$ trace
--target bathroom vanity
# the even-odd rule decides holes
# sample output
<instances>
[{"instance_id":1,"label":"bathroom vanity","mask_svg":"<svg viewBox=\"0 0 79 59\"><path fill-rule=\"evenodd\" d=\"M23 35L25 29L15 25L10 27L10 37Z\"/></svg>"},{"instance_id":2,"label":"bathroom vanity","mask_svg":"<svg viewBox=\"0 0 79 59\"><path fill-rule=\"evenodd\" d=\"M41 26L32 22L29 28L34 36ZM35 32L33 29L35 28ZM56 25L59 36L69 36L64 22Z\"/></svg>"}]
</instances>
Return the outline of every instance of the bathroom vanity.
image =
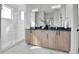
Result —
<instances>
[{"instance_id":1,"label":"bathroom vanity","mask_svg":"<svg viewBox=\"0 0 79 59\"><path fill-rule=\"evenodd\" d=\"M40 46L41 47L53 49L62 51L69 52L70 50L70 45L71 33L70 35L71 30L69 29L57 28L59 29L54 28L52 29L53 28L46 30L48 29L26 29L26 40L25 38L26 43L33 45Z\"/></svg>"}]
</instances>

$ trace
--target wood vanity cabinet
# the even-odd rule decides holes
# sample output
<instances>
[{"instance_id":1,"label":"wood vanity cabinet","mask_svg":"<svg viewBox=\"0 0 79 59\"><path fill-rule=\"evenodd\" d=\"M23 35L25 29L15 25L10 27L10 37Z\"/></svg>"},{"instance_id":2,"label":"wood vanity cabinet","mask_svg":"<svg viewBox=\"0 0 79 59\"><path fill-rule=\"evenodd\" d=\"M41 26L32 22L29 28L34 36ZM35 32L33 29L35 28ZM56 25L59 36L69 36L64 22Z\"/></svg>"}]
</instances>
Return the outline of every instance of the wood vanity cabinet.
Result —
<instances>
[{"instance_id":1,"label":"wood vanity cabinet","mask_svg":"<svg viewBox=\"0 0 79 59\"><path fill-rule=\"evenodd\" d=\"M32 32L31 34L30 30L26 30L25 38L26 37L25 39L26 43L31 44L32 42Z\"/></svg>"},{"instance_id":2,"label":"wood vanity cabinet","mask_svg":"<svg viewBox=\"0 0 79 59\"><path fill-rule=\"evenodd\" d=\"M33 45L35 45L43 47L47 47L48 49L48 41L49 43L47 36L47 34L48 36L47 31L41 30L42 31L38 30L36 30L32 32L32 36L33 34L32 39Z\"/></svg>"},{"instance_id":3,"label":"wood vanity cabinet","mask_svg":"<svg viewBox=\"0 0 79 59\"><path fill-rule=\"evenodd\" d=\"M44 47L48 48L49 46L48 34L48 31L46 31L42 30L41 32L41 36L40 36L42 40L42 47Z\"/></svg>"},{"instance_id":4,"label":"wood vanity cabinet","mask_svg":"<svg viewBox=\"0 0 79 59\"><path fill-rule=\"evenodd\" d=\"M59 31L56 33L56 37L55 48L59 50L65 51L69 51L70 49L70 32L68 31Z\"/></svg>"},{"instance_id":5,"label":"wood vanity cabinet","mask_svg":"<svg viewBox=\"0 0 79 59\"><path fill-rule=\"evenodd\" d=\"M71 40L70 36L71 38L70 31L54 31L48 30L50 31L44 30L33 30L31 31L26 31L26 42L33 45L44 47L58 50L65 51L69 52L70 50L70 38Z\"/></svg>"},{"instance_id":6,"label":"wood vanity cabinet","mask_svg":"<svg viewBox=\"0 0 79 59\"><path fill-rule=\"evenodd\" d=\"M55 48L56 36L56 31L49 31L48 34L49 46L49 48L55 49L56 47Z\"/></svg>"},{"instance_id":7,"label":"wood vanity cabinet","mask_svg":"<svg viewBox=\"0 0 79 59\"><path fill-rule=\"evenodd\" d=\"M49 48L59 50L63 51L67 51L67 53L70 49L70 32L68 31L49 31Z\"/></svg>"},{"instance_id":8,"label":"wood vanity cabinet","mask_svg":"<svg viewBox=\"0 0 79 59\"><path fill-rule=\"evenodd\" d=\"M33 31L32 32L32 43L33 45L42 46L42 42L41 35L41 31L37 30Z\"/></svg>"}]
</instances>

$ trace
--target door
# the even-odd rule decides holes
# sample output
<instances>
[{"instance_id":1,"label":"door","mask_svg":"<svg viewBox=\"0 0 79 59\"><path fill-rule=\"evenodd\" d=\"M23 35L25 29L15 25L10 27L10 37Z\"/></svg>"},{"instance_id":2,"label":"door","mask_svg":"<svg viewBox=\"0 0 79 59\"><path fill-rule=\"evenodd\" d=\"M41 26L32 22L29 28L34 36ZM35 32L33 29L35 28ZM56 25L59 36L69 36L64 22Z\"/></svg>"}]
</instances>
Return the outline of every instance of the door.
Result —
<instances>
[{"instance_id":1,"label":"door","mask_svg":"<svg viewBox=\"0 0 79 59\"><path fill-rule=\"evenodd\" d=\"M55 49L55 45L56 39L56 31L49 31L48 33L49 37L48 35L49 44L49 48L51 48Z\"/></svg>"}]
</instances>

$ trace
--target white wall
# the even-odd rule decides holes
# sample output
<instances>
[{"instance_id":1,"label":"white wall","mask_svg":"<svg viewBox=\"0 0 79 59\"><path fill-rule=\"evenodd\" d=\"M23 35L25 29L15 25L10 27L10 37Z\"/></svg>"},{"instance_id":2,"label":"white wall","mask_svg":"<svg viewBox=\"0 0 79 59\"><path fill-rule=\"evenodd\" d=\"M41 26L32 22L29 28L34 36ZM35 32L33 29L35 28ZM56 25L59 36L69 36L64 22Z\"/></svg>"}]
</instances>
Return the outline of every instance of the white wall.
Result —
<instances>
[{"instance_id":1,"label":"white wall","mask_svg":"<svg viewBox=\"0 0 79 59\"><path fill-rule=\"evenodd\" d=\"M1 3L0 5L0 53L1 51Z\"/></svg>"},{"instance_id":2,"label":"white wall","mask_svg":"<svg viewBox=\"0 0 79 59\"><path fill-rule=\"evenodd\" d=\"M26 11L25 16L26 14L25 19L25 28L32 26L31 25L30 20L31 22L31 16L30 7L29 9L28 5L26 5Z\"/></svg>"},{"instance_id":3,"label":"white wall","mask_svg":"<svg viewBox=\"0 0 79 59\"><path fill-rule=\"evenodd\" d=\"M25 21L21 20L21 16L20 11L25 11L23 12L27 11L25 9L26 7L24 5L22 9L22 5L21 7L16 5L6 5L8 6L12 8L13 8L13 20L3 19L2 18L1 27L2 27L1 30L2 34L1 35L2 39L1 37L1 42L3 46L1 47L4 49L7 47L9 47L18 42L25 39L25 33L24 22ZM9 31L7 33L7 28ZM24 19L25 19L25 18L24 17ZM24 7L25 7L25 8L24 8Z\"/></svg>"},{"instance_id":4,"label":"white wall","mask_svg":"<svg viewBox=\"0 0 79 59\"><path fill-rule=\"evenodd\" d=\"M17 24L17 29L16 32L17 30L16 35L16 42L20 41L25 39L25 31L24 24L24 20L21 19L21 10L17 11L19 12L17 22L16 26Z\"/></svg>"},{"instance_id":5,"label":"white wall","mask_svg":"<svg viewBox=\"0 0 79 59\"><path fill-rule=\"evenodd\" d=\"M78 26L77 24L79 30L79 4L78 5ZM79 31L78 32L78 49L79 47Z\"/></svg>"},{"instance_id":6,"label":"white wall","mask_svg":"<svg viewBox=\"0 0 79 59\"><path fill-rule=\"evenodd\" d=\"M35 27L35 12L31 12L31 27Z\"/></svg>"},{"instance_id":7,"label":"white wall","mask_svg":"<svg viewBox=\"0 0 79 59\"><path fill-rule=\"evenodd\" d=\"M2 49L7 48L5 47L12 46L15 42L14 43L15 40L15 23L14 22L7 19L6 21L6 19L2 19L1 24L1 45Z\"/></svg>"},{"instance_id":8,"label":"white wall","mask_svg":"<svg viewBox=\"0 0 79 59\"><path fill-rule=\"evenodd\" d=\"M67 5L66 6L66 20L70 21L69 22L69 27L71 27L71 20L72 20L71 16L73 11L72 10L71 4Z\"/></svg>"},{"instance_id":9,"label":"white wall","mask_svg":"<svg viewBox=\"0 0 79 59\"><path fill-rule=\"evenodd\" d=\"M5 49L5 48L10 47L14 44L15 44L15 40L16 40L16 23L17 23L17 18L16 17L18 16L16 15L17 14L16 12L17 12L17 9L16 8L13 8L13 12L14 14L13 14L13 19L6 19L6 18L5 19L1 18L1 47L2 49ZM15 15L16 15L16 16Z\"/></svg>"},{"instance_id":10,"label":"white wall","mask_svg":"<svg viewBox=\"0 0 79 59\"><path fill-rule=\"evenodd\" d=\"M78 20L78 5L76 4L70 4L66 5L67 9L66 8L67 13L66 11L66 16L68 19L70 23L71 29L71 41L70 48L71 46L70 53L78 53L78 37L77 26L78 22L77 24Z\"/></svg>"}]
</instances>

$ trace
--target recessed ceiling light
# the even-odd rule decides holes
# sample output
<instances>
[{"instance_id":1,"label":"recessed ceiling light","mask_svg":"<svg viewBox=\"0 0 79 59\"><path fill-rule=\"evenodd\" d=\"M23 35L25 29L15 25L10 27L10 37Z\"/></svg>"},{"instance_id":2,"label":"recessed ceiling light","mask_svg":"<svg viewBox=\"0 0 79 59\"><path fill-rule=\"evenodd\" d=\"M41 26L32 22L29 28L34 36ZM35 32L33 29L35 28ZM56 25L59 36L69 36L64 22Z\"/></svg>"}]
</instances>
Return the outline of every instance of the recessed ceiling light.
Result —
<instances>
[{"instance_id":1,"label":"recessed ceiling light","mask_svg":"<svg viewBox=\"0 0 79 59\"><path fill-rule=\"evenodd\" d=\"M52 9L61 8L61 5L57 5L55 6L51 6Z\"/></svg>"}]
</instances>

